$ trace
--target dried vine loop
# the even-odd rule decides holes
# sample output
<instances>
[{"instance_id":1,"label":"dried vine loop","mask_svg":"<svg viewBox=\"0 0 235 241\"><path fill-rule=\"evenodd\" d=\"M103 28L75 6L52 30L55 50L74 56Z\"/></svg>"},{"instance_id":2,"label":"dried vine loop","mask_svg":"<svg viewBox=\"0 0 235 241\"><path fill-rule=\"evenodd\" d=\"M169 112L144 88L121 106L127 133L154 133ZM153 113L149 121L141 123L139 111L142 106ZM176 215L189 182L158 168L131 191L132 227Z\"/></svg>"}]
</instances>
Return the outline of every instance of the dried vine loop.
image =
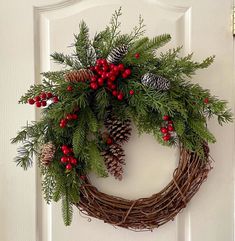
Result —
<instances>
[{"instance_id":1,"label":"dried vine loop","mask_svg":"<svg viewBox=\"0 0 235 241\"><path fill-rule=\"evenodd\" d=\"M196 153L190 152L183 148L181 148L179 162L178 166L173 173L173 179L164 189L148 198L142 198L135 200L129 200L117 197L100 192L99 190L90 183L89 179L86 179L85 184L81 190L81 199L77 206L81 212L93 217L100 219L107 223L136 231L141 230L152 230L166 223L174 218L187 204L199 189L201 185L206 179L211 168L211 161L209 155L207 155L206 159L200 158Z\"/></svg>"}]
</instances>

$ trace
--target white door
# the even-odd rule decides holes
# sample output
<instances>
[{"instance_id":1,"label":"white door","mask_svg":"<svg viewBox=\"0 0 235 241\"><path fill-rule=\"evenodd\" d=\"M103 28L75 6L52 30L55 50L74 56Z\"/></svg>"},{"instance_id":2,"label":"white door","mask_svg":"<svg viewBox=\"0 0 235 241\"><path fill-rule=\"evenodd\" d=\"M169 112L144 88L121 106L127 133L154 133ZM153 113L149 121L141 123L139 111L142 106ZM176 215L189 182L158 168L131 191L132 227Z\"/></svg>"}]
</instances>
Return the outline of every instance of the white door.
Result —
<instances>
[{"instance_id":1,"label":"white door","mask_svg":"<svg viewBox=\"0 0 235 241\"><path fill-rule=\"evenodd\" d=\"M207 181L185 209L179 214L175 220L152 232L138 233L119 228L115 228L98 220L83 217L75 207L73 221L71 227L65 227L61 217L60 204L54 204L48 207L42 200L40 190L40 180L35 166L28 172L24 172L13 163L16 147L9 144L9 139L14 136L16 131L29 120L39 118L37 113L29 107L17 105L17 101L21 94L33 83L40 81L39 72L58 68L55 64L51 63L49 55L54 51L63 52L69 52L72 48L67 48L73 41L73 33L78 32L78 24L82 18L86 21L90 28L91 35L106 26L112 13L121 5L123 10L122 23L123 32L128 31L137 23L139 13L143 16L147 29L147 35L151 36L163 33L171 33L172 41L162 51L168 48L183 45L183 53L195 52L194 60L200 60L210 55L216 54L215 63L207 70L201 71L192 79L204 87L211 89L212 93L229 101L232 108L234 100L233 57L233 38L231 29L232 25L232 0L206 0L202 1L182 0L44 0L37 1L31 0L18 1L9 0L1 0L0 7L0 119L1 126L0 147L0 241L163 241L233 241L234 199L233 195L234 183L233 177L234 143L234 130L232 124L220 129L214 120L209 123L209 128L214 132L218 142L211 146L211 154L215 160L213 164L214 168L211 172ZM160 190L171 178L172 173L177 164L177 150L171 150L157 145L150 136L145 135L139 138L135 132L126 148L127 158L126 176L122 182L115 181L111 178L102 181L91 175L92 183L105 192L125 197L132 198L147 196Z\"/></svg>"}]
</instances>

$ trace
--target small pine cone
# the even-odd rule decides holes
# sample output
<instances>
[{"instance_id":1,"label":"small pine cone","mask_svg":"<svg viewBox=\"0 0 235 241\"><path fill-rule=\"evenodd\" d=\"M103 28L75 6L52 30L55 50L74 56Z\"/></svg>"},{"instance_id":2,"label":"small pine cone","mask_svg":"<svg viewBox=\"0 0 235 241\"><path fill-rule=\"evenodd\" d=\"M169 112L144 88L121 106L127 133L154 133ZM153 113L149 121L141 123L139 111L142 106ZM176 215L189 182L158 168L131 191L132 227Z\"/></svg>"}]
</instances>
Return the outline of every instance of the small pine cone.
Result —
<instances>
[{"instance_id":1,"label":"small pine cone","mask_svg":"<svg viewBox=\"0 0 235 241\"><path fill-rule=\"evenodd\" d=\"M113 145L109 145L107 149L104 151L103 152L104 161L106 166L109 173L117 179L120 180L122 180L123 176L123 165L125 165L124 155L124 151L120 145L118 144L111 144Z\"/></svg>"},{"instance_id":2,"label":"small pine cone","mask_svg":"<svg viewBox=\"0 0 235 241\"><path fill-rule=\"evenodd\" d=\"M92 71L88 69L79 69L81 70L76 70L66 73L64 77L65 77L65 81L70 82L76 83L77 82L84 82L91 79L92 76L94 75Z\"/></svg>"},{"instance_id":3,"label":"small pine cone","mask_svg":"<svg viewBox=\"0 0 235 241\"><path fill-rule=\"evenodd\" d=\"M105 121L105 125L109 132L109 136L113 139L115 143L123 144L123 143L128 141L131 134L131 124L130 120L121 121L116 118L112 116L113 117L107 117Z\"/></svg>"},{"instance_id":4,"label":"small pine cone","mask_svg":"<svg viewBox=\"0 0 235 241\"><path fill-rule=\"evenodd\" d=\"M147 73L143 75L141 79L141 83L146 86L150 87L157 90L164 91L169 89L170 87L170 81L167 79L160 76L158 76L152 73Z\"/></svg>"},{"instance_id":5,"label":"small pine cone","mask_svg":"<svg viewBox=\"0 0 235 241\"><path fill-rule=\"evenodd\" d=\"M128 51L128 47L126 45L122 45L120 46L115 48L111 51L107 57L107 61L110 63L116 64L120 62L124 57L127 53Z\"/></svg>"},{"instance_id":6,"label":"small pine cone","mask_svg":"<svg viewBox=\"0 0 235 241\"><path fill-rule=\"evenodd\" d=\"M51 143L53 142L49 142L45 144L44 144L42 148L40 157L40 161L42 165L49 166L52 161L54 157L56 147L55 149L55 146Z\"/></svg>"}]
</instances>

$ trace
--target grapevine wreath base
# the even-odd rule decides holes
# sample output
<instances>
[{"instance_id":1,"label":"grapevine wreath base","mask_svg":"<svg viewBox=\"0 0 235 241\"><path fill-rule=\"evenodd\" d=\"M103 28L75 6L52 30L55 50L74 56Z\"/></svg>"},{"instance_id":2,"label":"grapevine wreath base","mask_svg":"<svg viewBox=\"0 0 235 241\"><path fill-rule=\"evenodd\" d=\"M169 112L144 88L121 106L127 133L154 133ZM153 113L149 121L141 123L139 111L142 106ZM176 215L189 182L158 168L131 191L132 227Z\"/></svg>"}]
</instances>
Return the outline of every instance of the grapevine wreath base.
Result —
<instances>
[{"instance_id":1,"label":"grapevine wreath base","mask_svg":"<svg viewBox=\"0 0 235 241\"><path fill-rule=\"evenodd\" d=\"M90 183L89 179L86 179L84 185L81 190L81 197L80 202L76 205L82 213L102 220L113 225L133 230L152 230L160 226L173 219L187 204L196 193L206 178L211 168L211 161L209 155L209 150L207 145L205 145L205 149L206 155L205 159L200 158L196 153L190 152L183 148L180 149L180 157L178 166L173 173L173 179L163 190L147 198L140 198L136 200L129 200L106 194L101 192Z\"/></svg>"}]
</instances>

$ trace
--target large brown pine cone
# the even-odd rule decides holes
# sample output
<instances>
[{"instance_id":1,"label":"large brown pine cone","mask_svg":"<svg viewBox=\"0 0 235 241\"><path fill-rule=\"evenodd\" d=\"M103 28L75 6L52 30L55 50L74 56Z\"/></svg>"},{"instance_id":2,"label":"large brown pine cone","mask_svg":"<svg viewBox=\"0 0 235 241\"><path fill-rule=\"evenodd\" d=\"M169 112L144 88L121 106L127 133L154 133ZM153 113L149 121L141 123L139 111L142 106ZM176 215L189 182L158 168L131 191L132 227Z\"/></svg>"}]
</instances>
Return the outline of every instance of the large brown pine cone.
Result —
<instances>
[{"instance_id":1,"label":"large brown pine cone","mask_svg":"<svg viewBox=\"0 0 235 241\"><path fill-rule=\"evenodd\" d=\"M125 165L124 155L124 151L120 145L118 144L112 144L108 146L108 147L104 152L103 150L103 155L105 163L106 166L109 173L119 180L122 180L123 170L123 165Z\"/></svg>"},{"instance_id":2,"label":"large brown pine cone","mask_svg":"<svg viewBox=\"0 0 235 241\"><path fill-rule=\"evenodd\" d=\"M123 144L123 143L128 141L131 134L131 124L130 120L128 120L122 121L113 116L109 117L107 117L105 121L105 125L108 131L109 131L109 135L113 140L116 143Z\"/></svg>"}]
</instances>

